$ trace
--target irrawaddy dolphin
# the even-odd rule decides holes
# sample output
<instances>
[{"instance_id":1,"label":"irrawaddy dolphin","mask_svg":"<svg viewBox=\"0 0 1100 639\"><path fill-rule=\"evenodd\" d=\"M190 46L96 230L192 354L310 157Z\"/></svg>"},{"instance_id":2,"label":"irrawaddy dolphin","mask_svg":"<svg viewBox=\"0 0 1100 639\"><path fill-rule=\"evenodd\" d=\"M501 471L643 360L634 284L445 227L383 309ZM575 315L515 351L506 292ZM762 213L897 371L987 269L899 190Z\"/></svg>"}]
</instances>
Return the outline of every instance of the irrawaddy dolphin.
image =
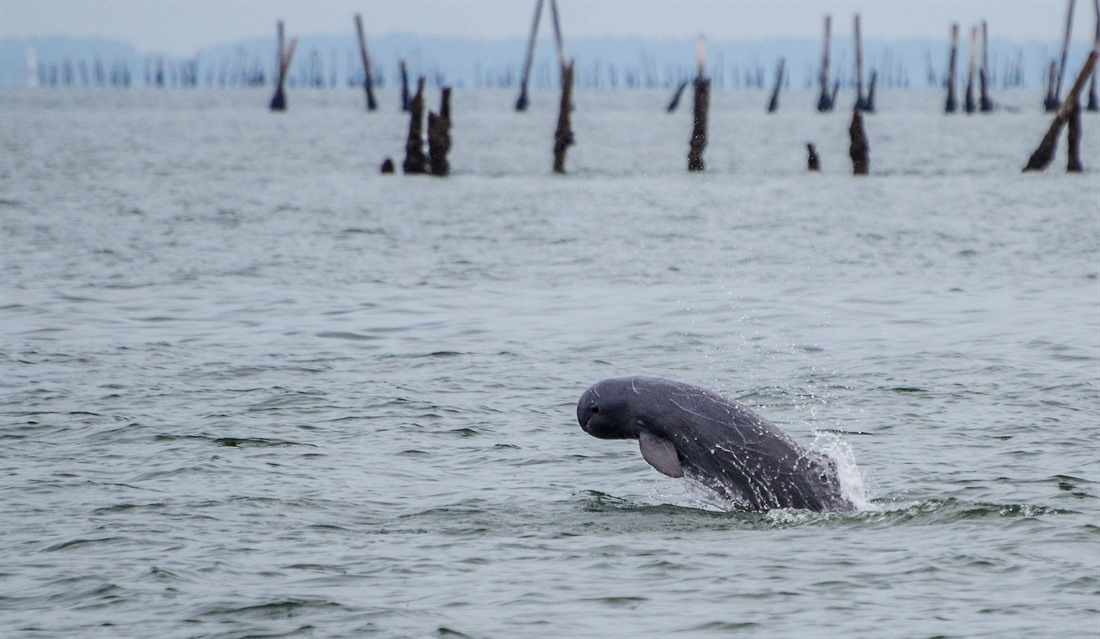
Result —
<instances>
[{"instance_id":1,"label":"irrawaddy dolphin","mask_svg":"<svg viewBox=\"0 0 1100 639\"><path fill-rule=\"evenodd\" d=\"M856 508L842 493L835 462L823 454L807 450L772 424L743 405L710 391L683 383L659 378L635 376L602 380L586 390L578 402L577 415L581 428L592 436L602 439L637 439L644 459L659 472L672 477L687 477L710 488L740 509L761 510L792 508L819 511L850 511Z\"/></svg>"}]
</instances>

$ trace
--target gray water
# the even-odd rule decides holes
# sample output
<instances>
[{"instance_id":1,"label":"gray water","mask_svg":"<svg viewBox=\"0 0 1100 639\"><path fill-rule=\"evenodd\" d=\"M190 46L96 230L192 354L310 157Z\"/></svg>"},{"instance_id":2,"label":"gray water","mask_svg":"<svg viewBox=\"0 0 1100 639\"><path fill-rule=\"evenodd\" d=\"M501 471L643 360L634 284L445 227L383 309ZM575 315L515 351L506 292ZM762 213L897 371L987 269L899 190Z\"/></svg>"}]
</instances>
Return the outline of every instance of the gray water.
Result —
<instances>
[{"instance_id":1,"label":"gray water","mask_svg":"<svg viewBox=\"0 0 1100 639\"><path fill-rule=\"evenodd\" d=\"M997 96L1007 108L989 116L942 116L940 92L887 92L867 120L872 176L849 176L846 111L817 115L810 92L784 93L779 114L765 115L763 92L715 92L705 174L685 173L690 111L664 114L665 92L579 92L567 176L549 174L557 96L538 92L528 114L513 113L511 91L455 93L451 178L379 176L382 158L402 159L406 121L387 92L380 112L365 114L361 91L292 90L286 114L266 112L267 91L0 91L0 633L5 637L806 637L1095 637L1100 629L1100 117L1085 115L1085 175L1066 175L1063 156L1044 174L1019 173L1050 121L1031 92ZM575 422L575 400L595 380L626 374L659 375L709 387L745 403L799 440L841 460L858 513L730 512L700 489L653 472L632 442L593 440ZM804 142L815 141L825 170L806 174Z\"/></svg>"}]
</instances>

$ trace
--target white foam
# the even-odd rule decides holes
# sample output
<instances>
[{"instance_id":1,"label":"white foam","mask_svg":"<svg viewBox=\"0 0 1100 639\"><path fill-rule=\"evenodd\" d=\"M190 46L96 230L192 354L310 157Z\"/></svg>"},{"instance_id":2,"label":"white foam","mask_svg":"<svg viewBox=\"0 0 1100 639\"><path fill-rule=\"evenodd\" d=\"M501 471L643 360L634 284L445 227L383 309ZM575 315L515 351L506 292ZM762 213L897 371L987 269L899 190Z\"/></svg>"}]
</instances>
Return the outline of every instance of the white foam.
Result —
<instances>
[{"instance_id":1,"label":"white foam","mask_svg":"<svg viewBox=\"0 0 1100 639\"><path fill-rule=\"evenodd\" d=\"M811 447L815 451L826 455L836 463L842 495L854 505L857 510L864 511L868 510L875 511L880 509L869 500L866 491L866 477L856 464L854 453L849 443L834 433L814 431L815 438Z\"/></svg>"},{"instance_id":2,"label":"white foam","mask_svg":"<svg viewBox=\"0 0 1100 639\"><path fill-rule=\"evenodd\" d=\"M718 493L703 483L692 477L686 477L682 479L673 479L655 482L650 488L649 497L662 503L714 512L729 512L737 509L736 505L725 499Z\"/></svg>"}]
</instances>

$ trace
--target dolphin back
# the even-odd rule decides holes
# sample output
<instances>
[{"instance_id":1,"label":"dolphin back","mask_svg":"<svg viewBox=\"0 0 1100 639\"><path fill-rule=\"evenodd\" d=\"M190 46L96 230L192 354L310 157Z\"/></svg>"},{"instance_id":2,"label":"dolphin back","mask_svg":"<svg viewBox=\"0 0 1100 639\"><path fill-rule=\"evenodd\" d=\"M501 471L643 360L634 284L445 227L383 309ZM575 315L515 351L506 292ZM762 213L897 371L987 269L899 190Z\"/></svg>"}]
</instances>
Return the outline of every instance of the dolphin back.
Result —
<instances>
[{"instance_id":1,"label":"dolphin back","mask_svg":"<svg viewBox=\"0 0 1100 639\"><path fill-rule=\"evenodd\" d=\"M855 508L843 495L836 464L831 458L803 447L785 433L746 406L711 391L679 382L654 378L634 378L632 388L644 390L636 414L642 428L657 437L670 441L679 455L685 476L706 486L740 508L759 510L778 508L798 508L819 511L847 511Z\"/></svg>"}]
</instances>

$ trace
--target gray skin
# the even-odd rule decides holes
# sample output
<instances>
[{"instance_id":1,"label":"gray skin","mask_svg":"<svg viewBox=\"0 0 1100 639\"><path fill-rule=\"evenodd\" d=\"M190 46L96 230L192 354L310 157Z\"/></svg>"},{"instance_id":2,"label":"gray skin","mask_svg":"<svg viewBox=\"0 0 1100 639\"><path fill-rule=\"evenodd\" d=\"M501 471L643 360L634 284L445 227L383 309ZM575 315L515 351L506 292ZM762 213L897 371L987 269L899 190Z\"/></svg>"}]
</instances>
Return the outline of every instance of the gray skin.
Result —
<instances>
[{"instance_id":1,"label":"gray skin","mask_svg":"<svg viewBox=\"0 0 1100 639\"><path fill-rule=\"evenodd\" d=\"M825 455L807 450L773 425L744 406L710 391L683 383L659 378L635 376L602 380L586 390L578 402L577 417L583 431L599 439L638 439L643 458L658 471L673 477L686 476L707 486L739 508L750 510L793 508L817 511L853 511L855 506L841 493L835 462Z\"/></svg>"}]
</instances>

